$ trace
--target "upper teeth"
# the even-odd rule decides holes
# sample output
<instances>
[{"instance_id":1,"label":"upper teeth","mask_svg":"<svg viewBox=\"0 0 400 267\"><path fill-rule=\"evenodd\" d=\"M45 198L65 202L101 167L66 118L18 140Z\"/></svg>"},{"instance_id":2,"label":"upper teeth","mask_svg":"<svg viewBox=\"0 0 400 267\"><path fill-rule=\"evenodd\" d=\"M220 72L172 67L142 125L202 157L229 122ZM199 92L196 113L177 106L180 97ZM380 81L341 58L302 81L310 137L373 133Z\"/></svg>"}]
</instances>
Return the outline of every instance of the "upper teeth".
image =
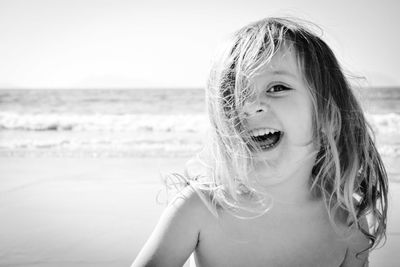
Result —
<instances>
[{"instance_id":1,"label":"upper teeth","mask_svg":"<svg viewBox=\"0 0 400 267\"><path fill-rule=\"evenodd\" d=\"M253 136L261 136L267 134L272 134L280 131L277 131L279 130L268 128L265 128L261 129L256 129L249 132L250 135Z\"/></svg>"}]
</instances>

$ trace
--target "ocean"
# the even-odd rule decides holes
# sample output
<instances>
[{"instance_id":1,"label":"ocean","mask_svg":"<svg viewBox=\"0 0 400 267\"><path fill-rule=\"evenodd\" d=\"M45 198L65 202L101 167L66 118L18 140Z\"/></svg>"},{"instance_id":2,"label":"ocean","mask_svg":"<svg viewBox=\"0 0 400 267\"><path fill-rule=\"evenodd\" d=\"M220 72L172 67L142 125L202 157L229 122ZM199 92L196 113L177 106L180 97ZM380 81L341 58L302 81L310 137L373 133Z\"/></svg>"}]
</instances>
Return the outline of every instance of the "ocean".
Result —
<instances>
[{"instance_id":1,"label":"ocean","mask_svg":"<svg viewBox=\"0 0 400 267\"><path fill-rule=\"evenodd\" d=\"M61 157L184 157L192 155L201 149L205 132L208 126L208 120L205 109L204 89L146 89L124 90L74 90L0 90L0 156L13 157L46 156ZM361 100L365 109L367 118L375 132L379 151L385 156L400 157L400 88L369 88L367 89L358 89L356 93Z\"/></svg>"}]
</instances>

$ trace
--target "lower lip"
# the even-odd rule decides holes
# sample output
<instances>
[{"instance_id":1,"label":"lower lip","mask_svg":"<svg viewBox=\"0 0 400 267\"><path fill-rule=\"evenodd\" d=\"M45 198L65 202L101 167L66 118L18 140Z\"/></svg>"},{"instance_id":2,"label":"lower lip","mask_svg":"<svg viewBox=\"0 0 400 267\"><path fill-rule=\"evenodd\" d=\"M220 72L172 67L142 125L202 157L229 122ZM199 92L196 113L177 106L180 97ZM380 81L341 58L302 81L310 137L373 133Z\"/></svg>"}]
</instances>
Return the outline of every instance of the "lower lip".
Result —
<instances>
[{"instance_id":1,"label":"lower lip","mask_svg":"<svg viewBox=\"0 0 400 267\"><path fill-rule=\"evenodd\" d=\"M265 145L260 146L263 152L264 151L268 151L272 150L277 147L280 143L282 139L284 134L283 133L282 131L278 141L274 144L269 146Z\"/></svg>"}]
</instances>

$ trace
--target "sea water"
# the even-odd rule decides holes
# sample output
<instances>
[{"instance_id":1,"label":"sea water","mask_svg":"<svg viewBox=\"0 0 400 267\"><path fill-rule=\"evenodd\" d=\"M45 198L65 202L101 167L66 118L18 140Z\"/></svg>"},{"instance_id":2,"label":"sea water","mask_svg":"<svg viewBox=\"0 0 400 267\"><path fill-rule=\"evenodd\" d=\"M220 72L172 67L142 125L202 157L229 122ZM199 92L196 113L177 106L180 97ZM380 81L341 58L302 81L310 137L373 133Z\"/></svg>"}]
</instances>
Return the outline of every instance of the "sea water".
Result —
<instances>
[{"instance_id":1,"label":"sea water","mask_svg":"<svg viewBox=\"0 0 400 267\"><path fill-rule=\"evenodd\" d=\"M37 156L76 157L82 156L97 157L127 157L131 156L162 157L184 157L192 155L201 150L209 123L206 111L204 93L204 89L145 89L123 90L0 90L0 156ZM357 89L356 94L361 100L366 111L366 116L376 134L378 148L384 156L400 157L400 88L371 88L369 89Z\"/></svg>"}]
</instances>

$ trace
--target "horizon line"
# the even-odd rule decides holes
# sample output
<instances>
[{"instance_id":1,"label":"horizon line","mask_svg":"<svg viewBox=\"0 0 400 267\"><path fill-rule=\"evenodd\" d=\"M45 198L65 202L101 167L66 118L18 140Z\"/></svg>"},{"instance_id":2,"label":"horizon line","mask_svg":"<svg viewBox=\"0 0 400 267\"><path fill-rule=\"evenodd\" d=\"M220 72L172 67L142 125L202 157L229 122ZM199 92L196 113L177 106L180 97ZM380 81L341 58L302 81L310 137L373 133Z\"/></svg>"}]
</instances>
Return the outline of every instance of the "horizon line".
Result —
<instances>
[{"instance_id":1,"label":"horizon line","mask_svg":"<svg viewBox=\"0 0 400 267\"><path fill-rule=\"evenodd\" d=\"M107 87L101 88L89 87L83 87L79 88L75 87L68 88L64 87L44 88L32 87L31 88L15 87L4 88L0 87L0 90L205 90L205 87L195 87L191 86L185 87L178 86L180 87L173 87L170 86L166 87ZM381 85L377 86L351 86L352 88L363 89L371 89L378 88L393 89L397 88L400 89L400 85Z\"/></svg>"},{"instance_id":2,"label":"horizon line","mask_svg":"<svg viewBox=\"0 0 400 267\"><path fill-rule=\"evenodd\" d=\"M172 87L168 86L170 87L106 87L102 88L102 87L98 88L94 87L80 87L82 88L73 87L69 88L65 87L44 88L32 87L31 88L25 87L27 88L21 87L10 87L8 88L4 87L4 88L0 87L0 90L200 90L204 90L204 87L176 87Z\"/></svg>"}]
</instances>

